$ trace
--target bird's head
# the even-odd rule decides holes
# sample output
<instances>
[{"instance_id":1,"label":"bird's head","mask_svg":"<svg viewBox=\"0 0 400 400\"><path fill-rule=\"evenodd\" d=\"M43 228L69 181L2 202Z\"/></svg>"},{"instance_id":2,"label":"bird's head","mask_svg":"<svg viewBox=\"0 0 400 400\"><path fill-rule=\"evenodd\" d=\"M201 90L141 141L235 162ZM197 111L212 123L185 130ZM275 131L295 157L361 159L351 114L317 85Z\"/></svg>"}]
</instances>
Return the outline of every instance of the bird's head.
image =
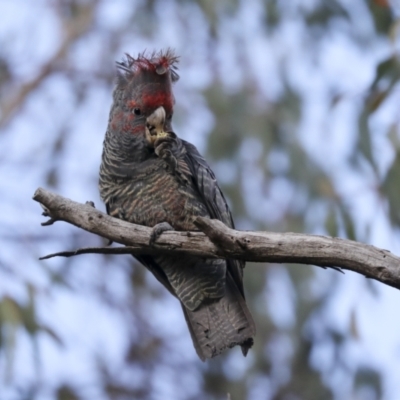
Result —
<instances>
[{"instance_id":1,"label":"bird's head","mask_svg":"<svg viewBox=\"0 0 400 400\"><path fill-rule=\"evenodd\" d=\"M149 147L153 146L156 139L165 135L172 130L171 123L173 113L174 99L172 91L172 83L178 80L177 67L178 59L170 49L147 55L143 53L136 58L127 55L124 61L117 63L118 69L118 79L116 88L114 92L114 104L110 114L109 130L115 135L124 137L124 142L143 142Z\"/></svg>"}]
</instances>

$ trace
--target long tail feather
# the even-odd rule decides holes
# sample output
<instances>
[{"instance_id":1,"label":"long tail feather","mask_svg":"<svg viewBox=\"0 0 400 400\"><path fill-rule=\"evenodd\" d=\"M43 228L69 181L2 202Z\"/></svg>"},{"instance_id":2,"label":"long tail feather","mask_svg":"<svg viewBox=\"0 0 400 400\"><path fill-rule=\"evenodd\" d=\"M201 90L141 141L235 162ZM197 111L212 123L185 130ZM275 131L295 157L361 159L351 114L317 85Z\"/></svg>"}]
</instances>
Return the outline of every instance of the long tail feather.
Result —
<instances>
[{"instance_id":1,"label":"long tail feather","mask_svg":"<svg viewBox=\"0 0 400 400\"><path fill-rule=\"evenodd\" d=\"M252 317L244 299L228 272L227 276L225 297L201 306L197 311L190 311L182 304L183 311L192 337L193 343L198 355L203 360L217 356L223 351L236 345L240 345L245 356L253 344L253 338L256 332L255 325Z\"/></svg>"}]
</instances>

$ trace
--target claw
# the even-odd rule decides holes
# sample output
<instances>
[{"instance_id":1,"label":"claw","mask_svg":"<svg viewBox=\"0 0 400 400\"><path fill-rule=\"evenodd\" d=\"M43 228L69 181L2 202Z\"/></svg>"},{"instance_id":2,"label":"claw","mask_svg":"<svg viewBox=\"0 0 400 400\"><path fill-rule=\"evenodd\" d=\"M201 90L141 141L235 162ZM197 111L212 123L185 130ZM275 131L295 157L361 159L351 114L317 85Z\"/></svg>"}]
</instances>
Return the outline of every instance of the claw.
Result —
<instances>
[{"instance_id":1,"label":"claw","mask_svg":"<svg viewBox=\"0 0 400 400\"><path fill-rule=\"evenodd\" d=\"M166 222L161 222L163 223L156 224L152 229L152 231L150 237L149 244L150 246L154 246L155 243L158 239L164 232L174 230L174 229L170 224Z\"/></svg>"}]
</instances>

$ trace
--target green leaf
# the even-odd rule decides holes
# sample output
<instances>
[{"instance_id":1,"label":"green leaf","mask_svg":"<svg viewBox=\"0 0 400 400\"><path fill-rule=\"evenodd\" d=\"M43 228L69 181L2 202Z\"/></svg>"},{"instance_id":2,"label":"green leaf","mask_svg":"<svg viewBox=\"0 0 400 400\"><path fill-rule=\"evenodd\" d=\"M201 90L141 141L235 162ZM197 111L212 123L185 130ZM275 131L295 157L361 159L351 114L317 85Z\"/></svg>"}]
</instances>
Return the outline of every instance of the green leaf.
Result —
<instances>
[{"instance_id":1,"label":"green leaf","mask_svg":"<svg viewBox=\"0 0 400 400\"><path fill-rule=\"evenodd\" d=\"M335 207L330 206L329 209L325 222L325 228L327 232L329 235L334 237L338 236L338 229L337 216L335 211Z\"/></svg>"},{"instance_id":2,"label":"green leaf","mask_svg":"<svg viewBox=\"0 0 400 400\"><path fill-rule=\"evenodd\" d=\"M343 220L344 228L346 233L346 237L351 240L356 240L356 237L354 223L353 217L351 216L346 207L346 206L341 203L339 205L339 211L341 216Z\"/></svg>"},{"instance_id":3,"label":"green leaf","mask_svg":"<svg viewBox=\"0 0 400 400\"><path fill-rule=\"evenodd\" d=\"M384 180L381 186L381 190L383 197L387 198L389 209L389 217L391 222L398 227L400 227L400 152L397 152L395 159Z\"/></svg>"},{"instance_id":4,"label":"green leaf","mask_svg":"<svg viewBox=\"0 0 400 400\"><path fill-rule=\"evenodd\" d=\"M348 14L345 8L338 2L334 0L328 1L322 1L315 7L313 11L307 14L305 19L308 24L312 26L315 25L325 26L329 23L335 18L340 17L348 19Z\"/></svg>"},{"instance_id":5,"label":"green leaf","mask_svg":"<svg viewBox=\"0 0 400 400\"><path fill-rule=\"evenodd\" d=\"M389 30L395 19L395 17L387 0L374 0L366 2L370 6L371 15L375 24L376 32L387 34Z\"/></svg>"},{"instance_id":6,"label":"green leaf","mask_svg":"<svg viewBox=\"0 0 400 400\"><path fill-rule=\"evenodd\" d=\"M62 386L58 388L57 393L57 400L79 400L80 398L76 393L70 386L66 385L62 385Z\"/></svg>"},{"instance_id":7,"label":"green leaf","mask_svg":"<svg viewBox=\"0 0 400 400\"><path fill-rule=\"evenodd\" d=\"M16 326L21 324L22 320L22 316L23 312L19 304L11 297L5 296L0 303L0 311L1 319L2 323L9 323Z\"/></svg>"},{"instance_id":8,"label":"green leaf","mask_svg":"<svg viewBox=\"0 0 400 400\"><path fill-rule=\"evenodd\" d=\"M374 389L376 393L376 398L382 398L382 387L381 376L379 372L369 367L361 367L357 372L355 377L354 388L368 387Z\"/></svg>"},{"instance_id":9,"label":"green leaf","mask_svg":"<svg viewBox=\"0 0 400 400\"><path fill-rule=\"evenodd\" d=\"M359 120L359 132L357 150L358 150L355 156L355 160L360 152L364 158L368 161L372 167L376 170L376 165L374 160L373 155L371 140L371 134L369 126L369 110L366 108L361 114Z\"/></svg>"}]
</instances>

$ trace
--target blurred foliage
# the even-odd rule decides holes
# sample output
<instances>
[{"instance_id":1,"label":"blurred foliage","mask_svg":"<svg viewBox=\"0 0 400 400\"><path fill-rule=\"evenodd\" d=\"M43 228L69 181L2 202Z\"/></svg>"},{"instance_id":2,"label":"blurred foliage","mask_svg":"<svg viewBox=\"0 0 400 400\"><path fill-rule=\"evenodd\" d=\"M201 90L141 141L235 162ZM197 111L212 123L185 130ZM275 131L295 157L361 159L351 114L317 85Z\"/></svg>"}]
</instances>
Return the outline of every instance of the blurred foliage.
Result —
<instances>
[{"instance_id":1,"label":"blurred foliage","mask_svg":"<svg viewBox=\"0 0 400 400\"><path fill-rule=\"evenodd\" d=\"M59 47L25 79L19 79L20 72L11 61L15 49L7 45L13 38L0 37L0 81L0 135L6 137L11 125L27 117L26 108L41 96L50 105L53 101L48 88L60 81L70 87L73 109L68 111L58 108L49 118L52 135L46 144L47 151L40 183L57 190L64 187L62 183L69 163L67 155L74 117L93 96L92 89L105 86L111 100L113 73L111 60L120 58L133 42L157 48L165 32L163 10L168 9L168 18L174 18L174 41L182 53L181 76L203 56L208 64L208 78L184 92L199 95L216 122L206 133L207 143L203 152L213 166L230 203L239 228L320 233L367 241L371 222L361 224L358 219L356 198L359 190L353 187L346 194L340 184L347 172L363 177L356 183L371 189L386 209L387 217L395 230L400 228L400 141L397 121L392 121L386 137L393 154L393 161L382 164L382 154L375 146L377 135L372 127L373 118L388 104L399 89L400 73L399 55L394 50L376 62L375 78L362 96L341 91L340 79L334 84L325 82L332 111L346 101L357 103L353 137L347 138L350 151L340 160L345 172L319 156L317 146L309 150L300 128L305 118L307 97L313 91L302 92L289 70L293 62L283 45L280 56L273 60L280 86L274 95L266 93L251 66L254 61L252 42L281 35L286 25L294 21L305 28L303 58L323 69L317 60L323 41L340 31L352 45L365 51L365 44L374 41L390 45L397 16L387 1L355 1L373 25L372 32L352 27L355 11L341 1L286 2L270 0L248 2L258 6L261 24L256 36L245 42L243 26L248 4L244 1L179 0L130 2L119 22L112 16L98 17L102 9L111 10L110 0L52 0L47 2L59 28ZM254 348L246 359L238 358L234 350L203 365L198 360L174 357L181 340L170 338L157 331L150 321L149 304L164 304L164 291L150 283L148 273L133 261L105 257L95 266L103 272L87 287L74 274L75 263L68 259L58 270L48 267L49 291L69 290L96 298L122 315L127 324L125 356L119 367L113 367L98 348L91 365L98 379L89 389L67 377L56 385L39 378L34 384L20 381L13 365L21 332L26 332L34 343L43 332L58 346L63 345L63 335L54 315L54 327L45 325L37 315L36 290L32 283L26 283L27 300L23 302L4 293L0 300L0 350L5 363L1 385L13 386L20 399L42 399L45 392L57 400L104 399L167 399L161 380L164 372L177 391L174 398L197 399L226 399L229 393L232 399L308 399L382 398L382 372L369 365L353 365L346 355L346 345L360 336L357 321L353 313L347 331L334 328L325 310L338 285L338 273L330 272L329 284L315 293L310 288L317 277L315 267L247 265L245 281L246 293L257 324L258 332ZM125 300L115 298L107 287L107 268L120 268L131 289ZM318 348L331 348L331 360L328 366L312 362ZM347 376L351 390L343 395L343 389L329 378L339 372ZM177 115L192 117L196 110L177 102ZM239 75L233 85L219 67L225 62L230 63L229 72ZM87 56L86 45L97 49L96 62L79 61ZM293 310L287 322L279 322L280 307ZM83 235L69 238L71 247L80 247ZM180 377L185 373L192 376L192 384L181 384ZM46 154L37 146L29 149L29 156ZM203 48L196 53L194 41L204 36ZM185 121L182 117L177 133L185 138ZM226 50L226 36L234 35L234 46ZM34 345L39 370L41 361L39 345ZM57 238L40 239L42 249ZM0 255L0 266L14 270ZM88 180L95 187L97 170ZM236 26L225 34L229 20ZM329 139L329 120L323 137ZM30 169L29 157L22 168ZM314 79L310 68L306 79ZM226 62L227 53L235 55ZM282 289L281 297L273 292ZM23 59L17 54L13 61Z\"/></svg>"}]
</instances>

